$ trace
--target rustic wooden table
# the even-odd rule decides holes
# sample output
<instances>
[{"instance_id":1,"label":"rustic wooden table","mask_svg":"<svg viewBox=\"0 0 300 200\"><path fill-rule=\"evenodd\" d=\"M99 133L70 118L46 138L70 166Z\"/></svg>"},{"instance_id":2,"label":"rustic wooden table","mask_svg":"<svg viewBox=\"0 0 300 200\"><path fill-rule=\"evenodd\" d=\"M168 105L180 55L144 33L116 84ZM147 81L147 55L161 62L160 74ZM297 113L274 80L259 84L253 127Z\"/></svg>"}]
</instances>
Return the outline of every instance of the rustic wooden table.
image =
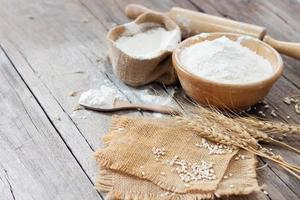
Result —
<instances>
[{"instance_id":1,"label":"rustic wooden table","mask_svg":"<svg viewBox=\"0 0 300 200\"><path fill-rule=\"evenodd\" d=\"M41 199L103 199L103 195L94 190L94 183L99 169L92 157L93 151L101 146L100 137L107 131L112 114L101 114L84 111L73 111L81 92L90 88L97 88L104 84L109 84L124 95L129 101L142 102L141 93L144 89L133 89L118 81L111 71L110 66L106 60L106 31L112 27L128 21L123 11L126 4L133 1L85 0L0 0L0 142L0 200L14 199L18 200ZM300 2L296 0L249 1L245 0L222 1L196 0L167 0L145 1L141 0L136 2L157 10L167 10L174 5L207 13L265 26L273 37L288 41L300 41ZM275 119L300 124L300 117L295 112L292 106L288 106L281 100L286 96L300 93L300 62L284 56L285 68L284 74L265 99L272 108L264 110L270 119L275 120L269 114L274 108L279 116ZM300 185L299 181L267 160L259 159L259 164L268 163L268 166L258 171L259 184L265 184L269 194L258 193L245 197L238 197L234 199L270 199L285 200L300 199ZM286 150L273 147L289 161L300 165L300 156ZM154 84L148 87L154 88L159 95L166 96L170 89ZM299 137L289 136L285 140L288 144L300 148ZM69 95L71 91L78 92L74 97ZM130 114L150 115L141 112Z\"/></svg>"}]
</instances>

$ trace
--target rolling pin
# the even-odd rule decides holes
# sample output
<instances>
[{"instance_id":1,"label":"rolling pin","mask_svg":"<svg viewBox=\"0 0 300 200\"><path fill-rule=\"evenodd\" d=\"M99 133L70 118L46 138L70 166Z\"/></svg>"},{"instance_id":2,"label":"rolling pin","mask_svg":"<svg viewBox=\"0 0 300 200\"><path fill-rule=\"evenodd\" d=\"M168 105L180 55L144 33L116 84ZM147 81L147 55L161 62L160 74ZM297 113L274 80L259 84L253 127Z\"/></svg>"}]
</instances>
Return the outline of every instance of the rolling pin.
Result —
<instances>
[{"instance_id":1,"label":"rolling pin","mask_svg":"<svg viewBox=\"0 0 300 200\"><path fill-rule=\"evenodd\" d=\"M268 35L267 36L266 28L259 26L241 22L236 21L224 18L206 14L199 12L181 8L173 7L168 12L164 13L166 15L176 22L181 29L183 38L184 38L203 32L229 32L242 34L251 36L259 39L263 41L271 46L279 52L286 55L294 58L300 60L300 43L286 42L277 40ZM131 19L135 19L140 15L146 12L150 12L159 13L156 11L154 11L143 6L135 4L130 4L126 6L125 11L126 15Z\"/></svg>"}]
</instances>

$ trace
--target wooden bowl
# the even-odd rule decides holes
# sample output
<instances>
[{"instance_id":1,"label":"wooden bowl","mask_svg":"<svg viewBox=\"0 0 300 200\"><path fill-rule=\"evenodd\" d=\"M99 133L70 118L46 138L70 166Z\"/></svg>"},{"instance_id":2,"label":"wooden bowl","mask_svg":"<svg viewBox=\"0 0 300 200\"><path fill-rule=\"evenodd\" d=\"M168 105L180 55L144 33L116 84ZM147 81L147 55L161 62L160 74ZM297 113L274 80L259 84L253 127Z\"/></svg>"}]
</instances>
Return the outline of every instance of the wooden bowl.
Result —
<instances>
[{"instance_id":1,"label":"wooden bowl","mask_svg":"<svg viewBox=\"0 0 300 200\"><path fill-rule=\"evenodd\" d=\"M223 109L230 109L232 110L245 109L263 99L271 88L274 83L278 80L282 73L283 69L283 62L281 57L277 51L267 44L257 39L249 37L245 37L241 42L242 45L252 50L269 61L274 69L273 74L267 78L256 82L241 84L222 83L209 80L191 73L185 69L180 61L180 54L183 49L197 43L207 40L213 40L222 36L225 36L230 39L235 41L236 40L243 35L232 33L211 33L207 34L201 34L189 38L180 43L173 53L172 57L172 61L182 86L188 96L202 104L211 105Z\"/></svg>"}]
</instances>

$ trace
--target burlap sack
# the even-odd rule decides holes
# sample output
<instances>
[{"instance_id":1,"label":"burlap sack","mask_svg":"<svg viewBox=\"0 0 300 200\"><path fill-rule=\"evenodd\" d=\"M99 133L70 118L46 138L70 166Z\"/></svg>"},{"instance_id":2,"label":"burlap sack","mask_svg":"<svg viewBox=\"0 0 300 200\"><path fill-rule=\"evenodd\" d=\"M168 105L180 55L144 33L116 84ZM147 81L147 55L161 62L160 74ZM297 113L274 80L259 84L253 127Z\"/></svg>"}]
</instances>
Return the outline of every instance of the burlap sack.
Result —
<instances>
[{"instance_id":1,"label":"burlap sack","mask_svg":"<svg viewBox=\"0 0 300 200\"><path fill-rule=\"evenodd\" d=\"M107 37L108 38L109 56L114 72L118 78L127 84L133 86L140 86L154 81L159 82L166 84L172 84L177 80L177 76L172 66L170 55L174 49L163 50L159 55L149 59L135 58L129 55L122 51L115 45L115 41L124 34L128 35L128 34L132 35L136 34L134 28L132 31L129 27L140 25L146 22L150 22L158 24L166 29L170 31L174 31L175 37L171 40L177 44L181 39L181 34L179 28L171 19L164 15L153 13L146 13L138 17L134 22L133 22L115 27L108 32ZM133 33L128 33L129 29ZM177 46L175 44L174 48Z\"/></svg>"},{"instance_id":2,"label":"burlap sack","mask_svg":"<svg viewBox=\"0 0 300 200\"><path fill-rule=\"evenodd\" d=\"M216 190L211 192L203 191L199 192L191 191L188 193L180 194L162 189L149 180L144 180L144 177L134 176L124 173L123 171L106 169L101 169L99 178L96 185L97 189L103 192L107 192L107 198L110 199L210 199L214 197L214 195L219 196L238 194L248 194L254 191L258 191L259 189L256 178L256 174L255 170L256 160L253 154L242 150L238 151L248 159L236 161L232 158L225 174L228 178L224 179L220 178L220 182L217 186ZM110 131L103 139L104 143L108 145L109 144L113 146L117 143L120 136L126 133L127 126L136 126L132 122L140 119L131 118L129 122L127 118L114 117ZM162 123L168 126L170 123L166 121ZM175 122L171 120L171 125ZM161 122L158 126L162 126ZM124 159L126 163L128 160ZM176 138L175 140L172 142L176 142ZM201 184L207 184L202 182Z\"/></svg>"}]
</instances>

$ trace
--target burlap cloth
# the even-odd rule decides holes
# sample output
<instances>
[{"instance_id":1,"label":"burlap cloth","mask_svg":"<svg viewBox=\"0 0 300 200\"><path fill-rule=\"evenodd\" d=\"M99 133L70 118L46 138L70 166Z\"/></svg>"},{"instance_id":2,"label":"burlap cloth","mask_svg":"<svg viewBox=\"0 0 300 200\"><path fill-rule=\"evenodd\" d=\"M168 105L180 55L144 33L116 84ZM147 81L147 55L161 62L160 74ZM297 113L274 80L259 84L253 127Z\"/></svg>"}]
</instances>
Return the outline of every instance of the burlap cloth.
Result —
<instances>
[{"instance_id":1,"label":"burlap cloth","mask_svg":"<svg viewBox=\"0 0 300 200\"><path fill-rule=\"evenodd\" d=\"M207 149L197 147L194 145L202 139L192 132L188 132L178 125L174 119L153 119L118 117L114 117L112 121L110 132L103 139L104 143L109 146L96 152L96 159L101 167L100 174L97 184L97 188L101 191L108 192L109 199L210 199L215 196L219 196L235 194L249 194L250 192L260 190L257 182L255 169L256 161L254 155L241 150L235 150L219 155L209 155ZM173 170L171 166L165 164L165 160L170 159L175 155L178 155L180 159L185 159L193 163L202 160L214 163L213 167L216 176L216 180L202 180L194 182L187 186ZM159 159L159 161L155 160L152 150L153 146L166 148L166 155ZM232 159L238 151L248 159L236 161ZM224 175L229 177L224 179ZM161 172L165 173L163 176Z\"/></svg>"},{"instance_id":2,"label":"burlap cloth","mask_svg":"<svg viewBox=\"0 0 300 200\"><path fill-rule=\"evenodd\" d=\"M160 54L152 58L139 58L133 57L127 54L120 49L116 46L115 42L120 36L124 35L133 35L137 33L130 33L130 31L135 31L139 28L129 28L140 24L144 24L148 22L157 24L163 27L168 31L172 31L173 35L171 42L176 44L180 42L181 38L181 33L179 27L171 19L164 15L155 13L146 13L141 15L133 22L122 25L117 26L113 28L109 31L107 35L108 43L108 53L113 69L113 71L118 78L127 84L133 86L139 86L144 85L151 82L158 82L166 84L172 84L177 80L177 76L172 64L170 56L173 50L174 49L166 49L161 51ZM177 45L171 45L175 48Z\"/></svg>"}]
</instances>

